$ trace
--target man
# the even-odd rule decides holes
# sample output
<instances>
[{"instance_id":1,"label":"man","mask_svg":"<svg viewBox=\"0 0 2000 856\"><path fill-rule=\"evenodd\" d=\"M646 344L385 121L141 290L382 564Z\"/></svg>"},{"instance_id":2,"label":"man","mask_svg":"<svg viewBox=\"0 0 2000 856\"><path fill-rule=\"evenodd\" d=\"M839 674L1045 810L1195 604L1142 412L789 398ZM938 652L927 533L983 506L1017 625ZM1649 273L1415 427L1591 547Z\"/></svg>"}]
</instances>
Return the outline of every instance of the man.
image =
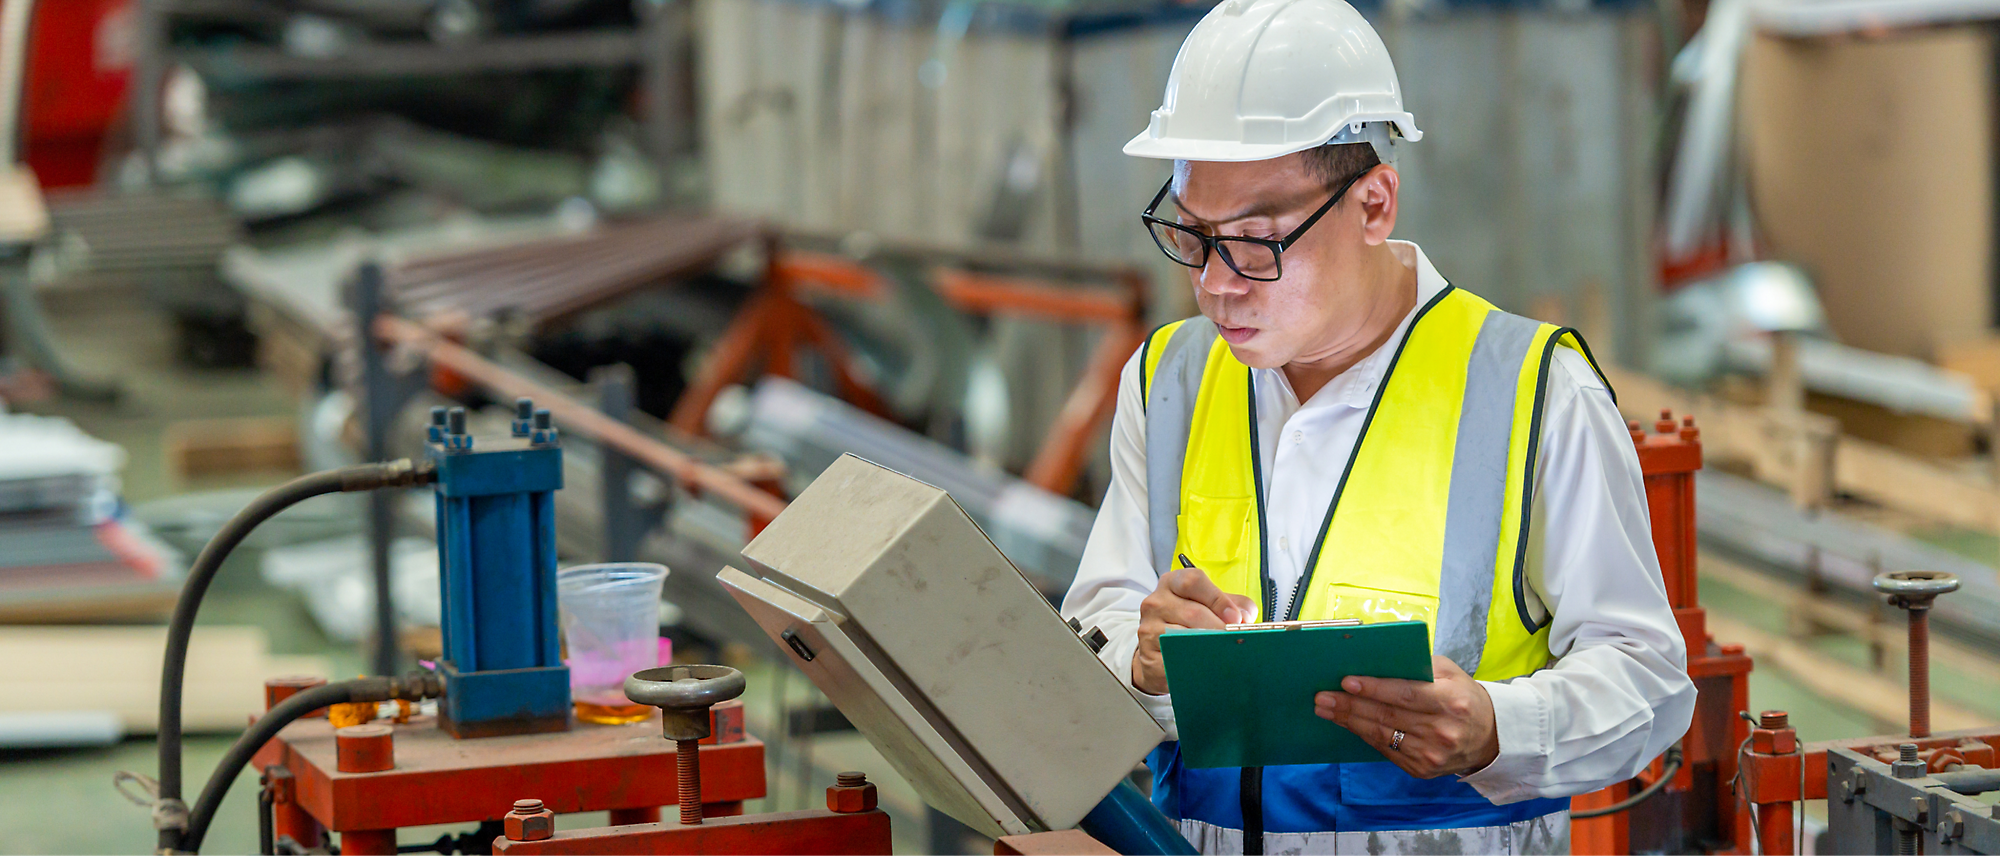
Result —
<instances>
[{"instance_id":1,"label":"man","mask_svg":"<svg viewBox=\"0 0 2000 856\"><path fill-rule=\"evenodd\" d=\"M1150 757L1156 802L1204 852L1566 852L1568 797L1629 779L1683 735L1696 695L1656 562L1637 457L1609 390L1575 333L1507 314L1445 280L1418 246L1390 239L1399 211L1395 148L1420 140L1380 36L1343 0L1224 0L1193 30L1176 59L1163 105L1126 153L1175 160L1173 176L1144 214L1159 248L1188 269L1201 316L1157 330L1125 367L1111 437L1113 479L1062 612L1109 634L1100 655L1167 729L1169 739ZM1213 770L1182 765L1158 638L1162 630L1258 621L1331 618L1426 621L1433 637L1434 683L1358 678L1299 702L1382 750L1388 763Z\"/></svg>"}]
</instances>

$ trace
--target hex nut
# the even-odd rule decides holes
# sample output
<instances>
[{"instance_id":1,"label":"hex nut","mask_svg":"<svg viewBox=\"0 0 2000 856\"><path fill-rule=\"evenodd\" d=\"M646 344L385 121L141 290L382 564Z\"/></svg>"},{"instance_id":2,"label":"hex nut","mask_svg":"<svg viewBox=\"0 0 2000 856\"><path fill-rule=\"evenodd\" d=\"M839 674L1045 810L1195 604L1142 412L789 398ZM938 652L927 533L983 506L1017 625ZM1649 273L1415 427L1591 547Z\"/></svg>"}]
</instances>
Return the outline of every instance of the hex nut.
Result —
<instances>
[{"instance_id":1,"label":"hex nut","mask_svg":"<svg viewBox=\"0 0 2000 856\"><path fill-rule=\"evenodd\" d=\"M1867 780L1863 771L1856 769L1851 771L1849 776L1845 777L1841 782L1842 797L1844 802L1851 803L1867 791Z\"/></svg>"},{"instance_id":2,"label":"hex nut","mask_svg":"<svg viewBox=\"0 0 2000 856\"><path fill-rule=\"evenodd\" d=\"M827 808L831 811L841 813L854 813L876 809L878 802L876 786L871 782L859 786L845 787L837 785L827 788Z\"/></svg>"},{"instance_id":3,"label":"hex nut","mask_svg":"<svg viewBox=\"0 0 2000 856\"><path fill-rule=\"evenodd\" d=\"M530 812L525 812L518 809L511 811L504 817L503 824L506 838L511 841L537 841L554 837L554 813L546 808Z\"/></svg>"},{"instance_id":4,"label":"hex nut","mask_svg":"<svg viewBox=\"0 0 2000 856\"><path fill-rule=\"evenodd\" d=\"M1959 811L1953 810L1947 814L1945 818L1939 822L1937 831L1940 838L1947 841L1962 837L1965 830L1965 822L1963 814Z\"/></svg>"}]
</instances>

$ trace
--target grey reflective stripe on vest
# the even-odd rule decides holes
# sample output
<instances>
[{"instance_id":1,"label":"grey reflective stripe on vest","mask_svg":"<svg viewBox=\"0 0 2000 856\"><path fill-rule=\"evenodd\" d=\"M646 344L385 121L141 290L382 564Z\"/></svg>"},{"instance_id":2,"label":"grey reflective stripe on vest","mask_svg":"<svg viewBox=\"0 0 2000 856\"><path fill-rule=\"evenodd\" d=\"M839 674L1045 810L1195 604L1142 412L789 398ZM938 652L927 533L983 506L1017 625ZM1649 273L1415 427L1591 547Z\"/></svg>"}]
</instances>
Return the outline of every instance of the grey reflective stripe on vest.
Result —
<instances>
[{"instance_id":1,"label":"grey reflective stripe on vest","mask_svg":"<svg viewBox=\"0 0 2000 856\"><path fill-rule=\"evenodd\" d=\"M1203 372L1217 334L1214 323L1199 315L1181 324L1168 339L1146 391L1146 431L1148 506L1153 564L1157 575L1173 568L1180 504L1180 483L1194 409L1201 386Z\"/></svg>"},{"instance_id":2,"label":"grey reflective stripe on vest","mask_svg":"<svg viewBox=\"0 0 2000 856\"><path fill-rule=\"evenodd\" d=\"M1519 374L1541 322L1495 310L1486 315L1472 350L1455 447L1445 529L1435 649L1471 674L1478 670L1486 637L1500 535ZM1212 323L1198 316L1179 327L1167 343L1148 390L1146 433L1149 526L1155 570L1160 573L1172 568L1178 532L1180 484L1194 407L1209 352L1217 334Z\"/></svg>"},{"instance_id":3,"label":"grey reflective stripe on vest","mask_svg":"<svg viewBox=\"0 0 2000 856\"><path fill-rule=\"evenodd\" d=\"M1494 310L1486 316L1472 350L1456 437L1444 537L1440 592L1435 633L1435 652L1454 661L1470 675L1478 671L1485 642L1501 530L1519 373L1541 322Z\"/></svg>"}]
</instances>

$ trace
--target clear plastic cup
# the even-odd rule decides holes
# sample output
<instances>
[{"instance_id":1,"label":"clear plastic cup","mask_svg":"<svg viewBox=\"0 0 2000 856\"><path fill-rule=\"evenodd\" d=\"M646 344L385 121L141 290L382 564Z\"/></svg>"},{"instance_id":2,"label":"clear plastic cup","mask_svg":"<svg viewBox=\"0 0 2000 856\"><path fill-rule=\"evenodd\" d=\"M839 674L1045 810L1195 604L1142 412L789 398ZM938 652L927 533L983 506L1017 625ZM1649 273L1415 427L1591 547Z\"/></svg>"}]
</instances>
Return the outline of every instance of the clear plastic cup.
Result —
<instances>
[{"instance_id":1,"label":"clear plastic cup","mask_svg":"<svg viewBox=\"0 0 2000 856\"><path fill-rule=\"evenodd\" d=\"M578 719L594 722L615 723L640 721L650 714L653 708L632 704L622 691L625 678L634 672L659 665L659 625L662 584L669 570L662 565L646 563L610 563L575 566L557 572L558 599L574 705Z\"/></svg>"}]
</instances>

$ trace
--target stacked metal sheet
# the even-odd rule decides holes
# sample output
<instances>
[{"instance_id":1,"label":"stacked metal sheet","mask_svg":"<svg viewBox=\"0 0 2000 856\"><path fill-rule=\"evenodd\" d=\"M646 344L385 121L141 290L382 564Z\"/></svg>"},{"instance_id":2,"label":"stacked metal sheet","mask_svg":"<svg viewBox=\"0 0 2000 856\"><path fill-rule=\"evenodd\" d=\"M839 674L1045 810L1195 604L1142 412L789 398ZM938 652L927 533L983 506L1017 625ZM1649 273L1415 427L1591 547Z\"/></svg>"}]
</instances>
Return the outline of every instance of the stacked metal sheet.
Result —
<instances>
[{"instance_id":1,"label":"stacked metal sheet","mask_svg":"<svg viewBox=\"0 0 2000 856\"><path fill-rule=\"evenodd\" d=\"M717 261L759 234L754 222L727 218L670 216L616 224L575 235L410 259L395 265L388 271L388 292L398 309L412 317L458 313L474 319L509 314L535 324L597 305L641 287L712 268Z\"/></svg>"},{"instance_id":2,"label":"stacked metal sheet","mask_svg":"<svg viewBox=\"0 0 2000 856\"><path fill-rule=\"evenodd\" d=\"M158 193L122 194L92 192L53 194L49 200L52 225L59 241L81 248L88 271L94 274L155 273L169 269L213 270L226 249L243 237L240 225L219 202L209 198Z\"/></svg>"},{"instance_id":3,"label":"stacked metal sheet","mask_svg":"<svg viewBox=\"0 0 2000 856\"><path fill-rule=\"evenodd\" d=\"M0 619L53 620L144 612L170 602L180 577L179 557L150 536L143 526L128 519L116 495L116 477L125 460L122 448L87 436L66 419L0 412Z\"/></svg>"}]
</instances>

